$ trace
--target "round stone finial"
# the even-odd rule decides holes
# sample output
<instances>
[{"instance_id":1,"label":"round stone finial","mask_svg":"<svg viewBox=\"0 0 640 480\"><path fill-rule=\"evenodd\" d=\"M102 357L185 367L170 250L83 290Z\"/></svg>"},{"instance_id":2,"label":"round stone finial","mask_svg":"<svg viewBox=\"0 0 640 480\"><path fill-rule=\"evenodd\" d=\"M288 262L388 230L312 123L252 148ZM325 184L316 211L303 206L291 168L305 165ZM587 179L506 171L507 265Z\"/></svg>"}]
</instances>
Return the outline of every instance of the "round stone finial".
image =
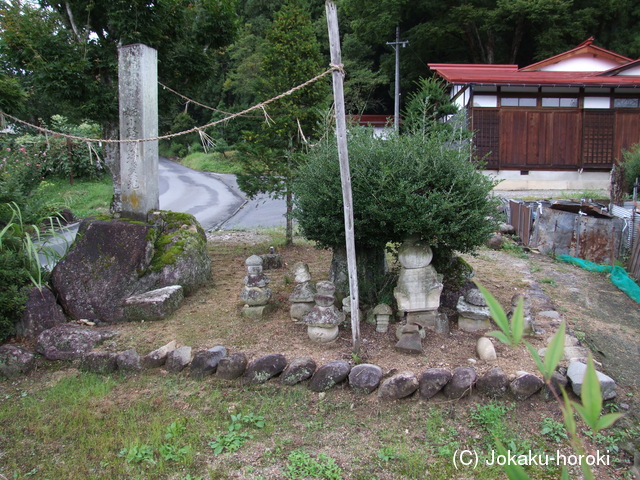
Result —
<instances>
[{"instance_id":1,"label":"round stone finial","mask_svg":"<svg viewBox=\"0 0 640 480\"><path fill-rule=\"evenodd\" d=\"M307 264L303 262L297 262L294 266L293 272L294 274L294 283L302 283L307 282L311 280L311 276L309 270L309 268Z\"/></svg>"},{"instance_id":2,"label":"round stone finial","mask_svg":"<svg viewBox=\"0 0 640 480\"><path fill-rule=\"evenodd\" d=\"M252 266L262 266L263 262L263 260L260 256L256 255L252 255L246 259L245 264L247 267Z\"/></svg>"},{"instance_id":3,"label":"round stone finial","mask_svg":"<svg viewBox=\"0 0 640 480\"><path fill-rule=\"evenodd\" d=\"M374 308L373 313L375 315L391 315L394 313L393 312L390 306L386 304L379 304Z\"/></svg>"},{"instance_id":4,"label":"round stone finial","mask_svg":"<svg viewBox=\"0 0 640 480\"><path fill-rule=\"evenodd\" d=\"M404 269L413 269L425 267L431 263L433 256L432 250L428 245L420 243L421 242L414 239L410 239L401 245L398 255L398 259Z\"/></svg>"}]
</instances>

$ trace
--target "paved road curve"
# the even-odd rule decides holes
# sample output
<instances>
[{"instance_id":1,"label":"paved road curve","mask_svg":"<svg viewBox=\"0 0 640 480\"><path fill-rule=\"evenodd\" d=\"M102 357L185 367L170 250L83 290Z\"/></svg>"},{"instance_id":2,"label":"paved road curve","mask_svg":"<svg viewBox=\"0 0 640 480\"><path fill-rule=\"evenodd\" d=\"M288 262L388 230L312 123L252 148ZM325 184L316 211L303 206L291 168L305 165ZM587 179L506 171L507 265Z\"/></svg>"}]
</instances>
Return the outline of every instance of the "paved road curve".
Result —
<instances>
[{"instance_id":1,"label":"paved road curve","mask_svg":"<svg viewBox=\"0 0 640 480\"><path fill-rule=\"evenodd\" d=\"M214 229L230 218L245 202L245 198L239 190L231 186L218 175L193 170L175 162L160 157L159 171L160 209L193 214L205 230Z\"/></svg>"},{"instance_id":2,"label":"paved road curve","mask_svg":"<svg viewBox=\"0 0 640 480\"><path fill-rule=\"evenodd\" d=\"M264 195L252 200L247 200L239 189L234 175L209 173L196 171L164 158L159 159L159 188L160 194L159 203L161 209L193 214L206 231L219 228L234 229L281 226L285 225L285 205L283 200L273 200ZM69 226L60 236L43 238L43 245L54 249L61 257L76 236L78 224ZM50 269L55 265L56 258L46 258L41 253L40 258L43 265Z\"/></svg>"}]
</instances>

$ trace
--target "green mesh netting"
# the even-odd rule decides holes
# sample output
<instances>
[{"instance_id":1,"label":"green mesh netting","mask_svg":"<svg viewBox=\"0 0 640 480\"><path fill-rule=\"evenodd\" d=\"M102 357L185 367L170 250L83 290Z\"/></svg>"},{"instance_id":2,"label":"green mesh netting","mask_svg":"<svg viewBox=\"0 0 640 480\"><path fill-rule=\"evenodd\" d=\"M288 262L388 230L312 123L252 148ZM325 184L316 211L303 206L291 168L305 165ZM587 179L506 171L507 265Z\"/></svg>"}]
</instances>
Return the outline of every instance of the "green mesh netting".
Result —
<instances>
[{"instance_id":1,"label":"green mesh netting","mask_svg":"<svg viewBox=\"0 0 640 480\"><path fill-rule=\"evenodd\" d=\"M625 269L618 266L600 265L592 262L567 255L560 255L556 258L562 261L573 264L590 271L610 273L610 278L613 284L616 286L636 302L640 303L640 288L628 275Z\"/></svg>"}]
</instances>

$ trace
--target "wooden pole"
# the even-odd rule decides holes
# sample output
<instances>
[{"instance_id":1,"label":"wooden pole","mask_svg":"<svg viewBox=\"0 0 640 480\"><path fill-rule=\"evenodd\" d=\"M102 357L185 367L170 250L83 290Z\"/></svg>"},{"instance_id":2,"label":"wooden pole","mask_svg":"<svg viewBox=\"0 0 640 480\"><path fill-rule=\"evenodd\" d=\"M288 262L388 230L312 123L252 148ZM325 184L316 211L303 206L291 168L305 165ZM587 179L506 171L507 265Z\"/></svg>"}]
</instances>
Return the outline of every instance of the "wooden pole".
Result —
<instances>
[{"instance_id":1,"label":"wooden pole","mask_svg":"<svg viewBox=\"0 0 640 480\"><path fill-rule=\"evenodd\" d=\"M358 354L360 350L360 329L358 283L354 234L353 206L346 131L346 118L344 101L343 72L336 70L332 73L335 109L336 131L343 197L346 246L351 306L351 317L353 352ZM332 66L341 66L341 54L337 10L334 1L327 0L325 4L326 9Z\"/></svg>"}]
</instances>

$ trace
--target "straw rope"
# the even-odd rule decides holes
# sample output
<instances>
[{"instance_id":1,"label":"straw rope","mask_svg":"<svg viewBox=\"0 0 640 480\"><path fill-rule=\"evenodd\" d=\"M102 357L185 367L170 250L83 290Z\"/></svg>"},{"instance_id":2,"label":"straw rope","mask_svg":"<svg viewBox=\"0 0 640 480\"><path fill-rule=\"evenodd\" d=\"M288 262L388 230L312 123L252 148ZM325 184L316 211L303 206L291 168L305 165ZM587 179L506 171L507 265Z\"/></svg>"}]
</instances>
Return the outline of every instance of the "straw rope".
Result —
<instances>
[{"instance_id":1,"label":"straw rope","mask_svg":"<svg viewBox=\"0 0 640 480\"><path fill-rule=\"evenodd\" d=\"M73 135L54 131L50 129L32 124L9 114L0 111L0 115L10 119L16 122L47 134L84 142L97 142L110 144L133 143L138 143L170 139L193 133L199 133L203 130L243 115L258 109L262 109L266 113L265 107L270 104L294 93L319 80L331 73L335 72L339 72L344 75L343 65L331 65L329 69L299 85L294 87L287 91L272 98L236 113L230 114L225 118L214 121L207 124L179 132L150 138L121 140L119 139L100 139Z\"/></svg>"}]
</instances>

